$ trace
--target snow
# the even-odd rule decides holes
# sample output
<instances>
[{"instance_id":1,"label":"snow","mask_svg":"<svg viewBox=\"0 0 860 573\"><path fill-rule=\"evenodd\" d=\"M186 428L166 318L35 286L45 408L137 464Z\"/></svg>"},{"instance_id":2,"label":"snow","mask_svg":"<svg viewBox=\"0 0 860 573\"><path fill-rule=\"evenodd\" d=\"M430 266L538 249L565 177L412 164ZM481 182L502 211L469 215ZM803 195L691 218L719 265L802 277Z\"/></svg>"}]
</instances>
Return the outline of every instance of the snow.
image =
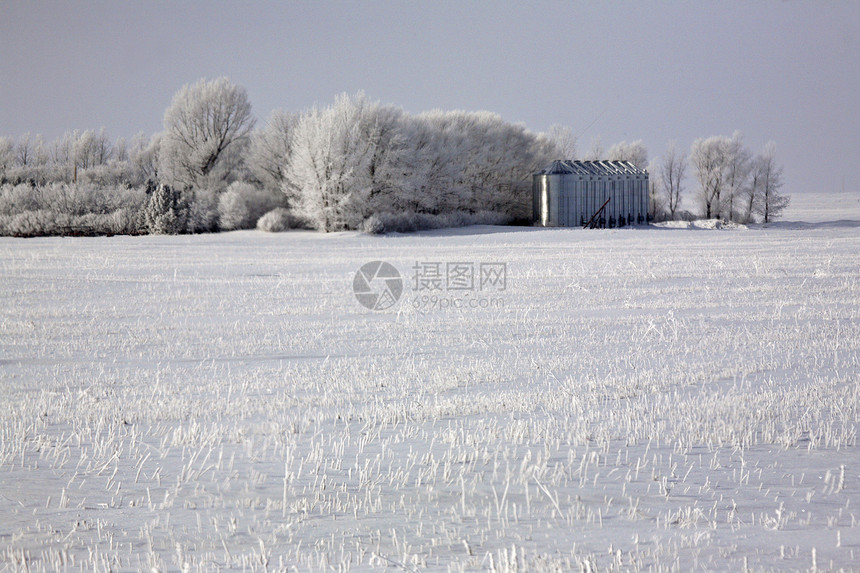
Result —
<instances>
[{"instance_id":1,"label":"snow","mask_svg":"<svg viewBox=\"0 0 860 573\"><path fill-rule=\"evenodd\" d=\"M745 230L749 227L745 225L728 221L723 221L716 219L710 219L708 220L680 221L669 221L657 223L654 226L658 228L683 229L689 229L712 230L718 229L737 230Z\"/></svg>"},{"instance_id":2,"label":"snow","mask_svg":"<svg viewBox=\"0 0 860 573\"><path fill-rule=\"evenodd\" d=\"M0 569L21 570L531 570L855 570L860 560L860 452L858 448L860 341L860 238L857 212L837 218L795 215L790 223L696 231L672 228L598 230L480 227L402 235L232 232L215 236L0 239L0 380ZM507 263L506 289L437 293L450 301L489 296L502 304L490 307L416 306L425 293L412 291L413 268L428 263ZM387 312L368 311L353 297L353 277L362 264L377 260L392 263L404 277L404 298Z\"/></svg>"},{"instance_id":3,"label":"snow","mask_svg":"<svg viewBox=\"0 0 860 573\"><path fill-rule=\"evenodd\" d=\"M829 223L841 221L860 221L860 191L844 191L842 192L820 193L795 193L791 195L791 201L785 212L783 219L790 222L799 221L810 223Z\"/></svg>"}]
</instances>

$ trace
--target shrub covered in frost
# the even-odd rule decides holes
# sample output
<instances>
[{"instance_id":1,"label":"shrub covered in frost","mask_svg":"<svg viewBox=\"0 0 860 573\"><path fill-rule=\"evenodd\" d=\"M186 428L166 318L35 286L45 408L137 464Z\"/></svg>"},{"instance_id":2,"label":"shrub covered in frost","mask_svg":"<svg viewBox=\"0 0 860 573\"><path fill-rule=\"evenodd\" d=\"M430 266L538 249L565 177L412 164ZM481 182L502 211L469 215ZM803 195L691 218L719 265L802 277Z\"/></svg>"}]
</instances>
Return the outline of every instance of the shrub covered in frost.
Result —
<instances>
[{"instance_id":1,"label":"shrub covered in frost","mask_svg":"<svg viewBox=\"0 0 860 573\"><path fill-rule=\"evenodd\" d=\"M144 225L151 234L177 234L185 232L187 223L188 207L187 202L180 192L167 185L162 184L151 194L143 213Z\"/></svg>"},{"instance_id":2,"label":"shrub covered in frost","mask_svg":"<svg viewBox=\"0 0 860 573\"><path fill-rule=\"evenodd\" d=\"M217 192L211 189L199 189L188 193L188 208L187 231L190 233L202 233L217 232L219 229L219 198Z\"/></svg>"},{"instance_id":3,"label":"shrub covered in frost","mask_svg":"<svg viewBox=\"0 0 860 573\"><path fill-rule=\"evenodd\" d=\"M361 230L366 233L371 234L383 234L386 230L385 225L380 216L374 214L363 221Z\"/></svg>"},{"instance_id":4,"label":"shrub covered in frost","mask_svg":"<svg viewBox=\"0 0 860 573\"><path fill-rule=\"evenodd\" d=\"M268 212L258 219L256 227L259 230L267 232L282 232L290 229L301 228L305 227L304 223L299 219L290 213L289 210L283 207L278 207Z\"/></svg>"},{"instance_id":5,"label":"shrub covered in frost","mask_svg":"<svg viewBox=\"0 0 860 573\"><path fill-rule=\"evenodd\" d=\"M4 235L10 236L25 237L41 236L58 234L58 230L63 226L64 221L58 221L57 214L49 210L43 209L37 210L30 210L19 213L0 216L0 231Z\"/></svg>"},{"instance_id":6,"label":"shrub covered in frost","mask_svg":"<svg viewBox=\"0 0 860 573\"><path fill-rule=\"evenodd\" d=\"M40 209L42 204L39 200L39 195L34 187L27 184L19 184L17 185L5 184L0 187L0 216L7 216Z\"/></svg>"},{"instance_id":7,"label":"shrub covered in frost","mask_svg":"<svg viewBox=\"0 0 860 573\"><path fill-rule=\"evenodd\" d=\"M381 234L391 232L412 232L416 231L477 225L503 225L512 223L512 217L507 214L489 211L480 211L476 213L470 213L462 211L456 211L451 213L433 214L408 212L394 213L380 213L369 216L362 224L361 229L364 233L375 234Z\"/></svg>"},{"instance_id":8,"label":"shrub covered in frost","mask_svg":"<svg viewBox=\"0 0 860 573\"><path fill-rule=\"evenodd\" d=\"M18 236L127 234L135 234L141 232L141 221L140 214L148 198L143 188L107 188L81 184L50 183L42 186L26 184L0 186L0 234Z\"/></svg>"},{"instance_id":9,"label":"shrub covered in frost","mask_svg":"<svg viewBox=\"0 0 860 573\"><path fill-rule=\"evenodd\" d=\"M248 183L236 182L231 184L221 196L218 205L220 225L223 230L246 229L251 229L264 214L279 206L283 206L285 199L283 194L258 188Z\"/></svg>"}]
</instances>

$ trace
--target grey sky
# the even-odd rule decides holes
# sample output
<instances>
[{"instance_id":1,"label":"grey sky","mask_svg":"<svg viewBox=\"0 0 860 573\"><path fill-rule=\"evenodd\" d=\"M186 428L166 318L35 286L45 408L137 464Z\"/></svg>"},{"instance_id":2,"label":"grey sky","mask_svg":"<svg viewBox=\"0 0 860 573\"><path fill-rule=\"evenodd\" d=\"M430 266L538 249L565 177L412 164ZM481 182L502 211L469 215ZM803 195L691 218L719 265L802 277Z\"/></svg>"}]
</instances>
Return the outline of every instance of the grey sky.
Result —
<instances>
[{"instance_id":1,"label":"grey sky","mask_svg":"<svg viewBox=\"0 0 860 573\"><path fill-rule=\"evenodd\" d=\"M63 2L0 0L0 135L42 134L50 141L67 130L105 128L112 138L159 131L164 110L182 84L224 75L245 87L261 122L275 107L295 111L331 102L336 94L364 89L369 96L414 112L438 108L495 111L508 121L524 123L535 132L557 123L572 126L583 154L597 135L606 147L621 140L644 139L652 159L662 154L670 138L686 150L696 137L743 131L748 145L757 153L768 139L776 140L778 158L785 167L786 193L819 190L857 189L860 165L860 2L469 2L465 1L245 2L131 0Z\"/></svg>"}]
</instances>

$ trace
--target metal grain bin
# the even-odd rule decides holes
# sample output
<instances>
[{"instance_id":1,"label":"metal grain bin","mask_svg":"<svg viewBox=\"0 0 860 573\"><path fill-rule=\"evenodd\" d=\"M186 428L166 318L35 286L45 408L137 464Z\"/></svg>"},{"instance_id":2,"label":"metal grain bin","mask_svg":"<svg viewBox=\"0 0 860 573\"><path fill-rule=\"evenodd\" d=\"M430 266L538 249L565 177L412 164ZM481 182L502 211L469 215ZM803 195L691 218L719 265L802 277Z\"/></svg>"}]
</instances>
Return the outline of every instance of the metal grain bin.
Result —
<instances>
[{"instance_id":1,"label":"metal grain bin","mask_svg":"<svg viewBox=\"0 0 860 573\"><path fill-rule=\"evenodd\" d=\"M566 227L583 226L590 222L595 226L612 227L646 223L648 214L648 173L629 162L623 161L555 161L543 170L533 175L533 218L536 225Z\"/></svg>"}]
</instances>

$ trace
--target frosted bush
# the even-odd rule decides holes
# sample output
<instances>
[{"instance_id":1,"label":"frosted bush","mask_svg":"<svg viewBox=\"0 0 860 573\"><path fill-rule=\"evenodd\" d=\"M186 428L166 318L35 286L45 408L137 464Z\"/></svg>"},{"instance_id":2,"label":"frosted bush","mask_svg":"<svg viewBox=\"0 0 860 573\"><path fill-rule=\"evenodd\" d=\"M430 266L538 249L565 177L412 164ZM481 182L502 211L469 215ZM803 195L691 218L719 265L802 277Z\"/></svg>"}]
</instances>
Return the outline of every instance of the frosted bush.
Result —
<instances>
[{"instance_id":1,"label":"frosted bush","mask_svg":"<svg viewBox=\"0 0 860 573\"><path fill-rule=\"evenodd\" d=\"M151 195L144 211L143 216L145 226L151 234L179 234L186 229L188 211L186 202L179 192L172 189L167 185L161 184Z\"/></svg>"},{"instance_id":2,"label":"frosted bush","mask_svg":"<svg viewBox=\"0 0 860 573\"><path fill-rule=\"evenodd\" d=\"M381 213L370 216L362 223L361 231L371 234L381 234L389 232L411 232L444 228L451 228L475 225L503 225L511 223L512 217L506 214L490 211L480 211L476 213L471 213L463 211L456 211L451 213L433 214L408 212L400 213Z\"/></svg>"},{"instance_id":3,"label":"frosted bush","mask_svg":"<svg viewBox=\"0 0 860 573\"><path fill-rule=\"evenodd\" d=\"M134 179L133 170L131 164L127 161L122 161L112 160L105 164L98 165L80 172L78 176L78 181L93 186L116 188L124 185L125 183Z\"/></svg>"},{"instance_id":4,"label":"frosted bush","mask_svg":"<svg viewBox=\"0 0 860 573\"><path fill-rule=\"evenodd\" d=\"M482 209L508 214L512 220L529 218L531 214L531 174L555 157L557 152L554 145L519 125L506 123L499 115L486 112L433 112L412 116L395 107L371 100L361 93L354 96L340 95L331 107L311 109L299 119L292 133L292 147L283 187L295 210L319 230L326 232L364 228L364 221L373 215L379 216L368 224L378 231L380 220L386 230L411 230L444 226L415 213L430 211L437 213L472 212ZM401 212L403 217L391 218Z\"/></svg>"},{"instance_id":5,"label":"frosted bush","mask_svg":"<svg viewBox=\"0 0 860 573\"><path fill-rule=\"evenodd\" d=\"M48 210L42 209L34 211L28 211L9 216L4 217L4 221L0 225L4 235L23 237L28 237L52 235L57 234L64 228L68 226L69 221L67 216L60 216Z\"/></svg>"},{"instance_id":6,"label":"frosted bush","mask_svg":"<svg viewBox=\"0 0 860 573\"><path fill-rule=\"evenodd\" d=\"M139 211L126 208L121 208L107 215L104 216L104 227L106 231L112 234L139 234L142 230L140 220Z\"/></svg>"},{"instance_id":7,"label":"frosted bush","mask_svg":"<svg viewBox=\"0 0 860 573\"><path fill-rule=\"evenodd\" d=\"M242 182L235 182L229 186L219 199L218 206L220 225L223 230L246 229L251 229L265 213L281 205L285 198L281 193L276 194L267 190L260 189L250 184Z\"/></svg>"},{"instance_id":8,"label":"frosted bush","mask_svg":"<svg viewBox=\"0 0 860 573\"><path fill-rule=\"evenodd\" d=\"M418 223L418 215L414 213L380 213L368 219L368 225L375 234L379 234L389 232L412 232L419 230Z\"/></svg>"},{"instance_id":9,"label":"frosted bush","mask_svg":"<svg viewBox=\"0 0 860 573\"><path fill-rule=\"evenodd\" d=\"M138 234L142 231L138 212L124 208L108 213L90 213L69 218L67 227L60 230L63 234L80 235L104 235L127 234Z\"/></svg>"},{"instance_id":10,"label":"frosted bush","mask_svg":"<svg viewBox=\"0 0 860 573\"><path fill-rule=\"evenodd\" d=\"M232 230L246 227L250 219L250 215L246 199L238 189L232 184L229 189L219 197L218 207L220 227L224 230Z\"/></svg>"},{"instance_id":11,"label":"frosted bush","mask_svg":"<svg viewBox=\"0 0 860 573\"><path fill-rule=\"evenodd\" d=\"M283 207L278 207L268 212L258 219L256 226L258 230L269 232L282 232L294 228L298 228L302 227L301 221L292 215L289 210Z\"/></svg>"},{"instance_id":12,"label":"frosted bush","mask_svg":"<svg viewBox=\"0 0 860 573\"><path fill-rule=\"evenodd\" d=\"M385 233L385 226L381 219L378 215L372 215L363 222L361 230L366 233L376 235Z\"/></svg>"},{"instance_id":13,"label":"frosted bush","mask_svg":"<svg viewBox=\"0 0 860 573\"><path fill-rule=\"evenodd\" d=\"M36 199L36 192L34 188L26 184L13 185L9 184L5 184L0 187L0 215L13 215L31 210L35 210L39 208L39 203Z\"/></svg>"},{"instance_id":14,"label":"frosted bush","mask_svg":"<svg viewBox=\"0 0 860 573\"><path fill-rule=\"evenodd\" d=\"M219 199L218 195L214 190L208 189L200 189L194 191L191 195L189 202L187 227L188 233L205 233L218 231L219 227Z\"/></svg>"}]
</instances>

